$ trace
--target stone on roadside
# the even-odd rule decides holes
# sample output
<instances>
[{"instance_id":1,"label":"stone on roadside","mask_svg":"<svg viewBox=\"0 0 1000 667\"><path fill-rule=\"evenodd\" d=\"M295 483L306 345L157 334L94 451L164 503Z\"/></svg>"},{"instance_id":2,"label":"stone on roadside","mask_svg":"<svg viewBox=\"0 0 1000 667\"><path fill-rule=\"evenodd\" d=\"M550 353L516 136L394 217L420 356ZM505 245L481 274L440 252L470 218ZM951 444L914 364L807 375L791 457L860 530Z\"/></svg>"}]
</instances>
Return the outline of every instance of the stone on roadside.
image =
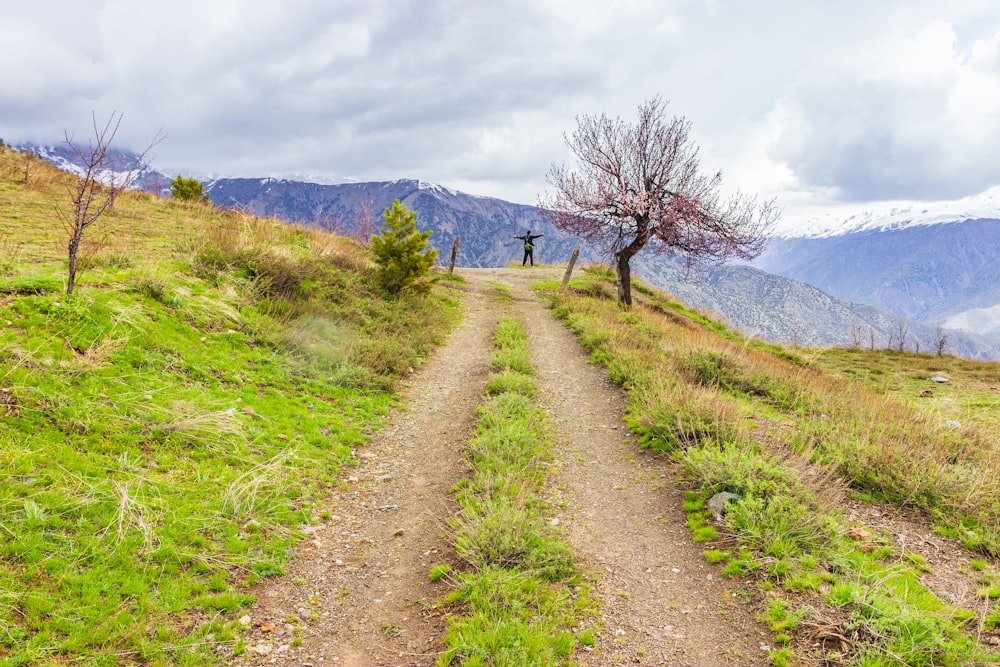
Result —
<instances>
[{"instance_id":1,"label":"stone on roadside","mask_svg":"<svg viewBox=\"0 0 1000 667\"><path fill-rule=\"evenodd\" d=\"M248 647L248 650L259 655L268 655L272 652L273 648L270 644L264 643L260 643Z\"/></svg>"},{"instance_id":2,"label":"stone on roadside","mask_svg":"<svg viewBox=\"0 0 1000 667\"><path fill-rule=\"evenodd\" d=\"M725 506L731 501L737 501L742 497L738 494L727 492L719 492L712 496L707 503L707 508L712 515L717 521L721 521L725 510Z\"/></svg>"}]
</instances>

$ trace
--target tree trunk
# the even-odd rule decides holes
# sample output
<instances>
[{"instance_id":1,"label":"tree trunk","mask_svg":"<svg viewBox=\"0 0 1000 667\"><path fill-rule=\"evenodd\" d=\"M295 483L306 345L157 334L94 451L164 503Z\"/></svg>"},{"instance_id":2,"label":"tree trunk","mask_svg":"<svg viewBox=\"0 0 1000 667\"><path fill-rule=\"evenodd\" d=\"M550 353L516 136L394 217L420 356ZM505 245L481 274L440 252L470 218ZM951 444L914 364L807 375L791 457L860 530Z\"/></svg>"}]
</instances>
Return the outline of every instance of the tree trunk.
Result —
<instances>
[{"instance_id":1,"label":"tree trunk","mask_svg":"<svg viewBox=\"0 0 1000 667\"><path fill-rule=\"evenodd\" d=\"M620 305L632 306L630 283L630 266L629 262L631 256L628 252L628 247L616 252L614 255L615 260L616 278L618 301Z\"/></svg>"},{"instance_id":2,"label":"tree trunk","mask_svg":"<svg viewBox=\"0 0 1000 667\"><path fill-rule=\"evenodd\" d=\"M78 256L82 233L74 231L70 239L68 246L68 264L67 295L72 294L75 286L75 281L77 268Z\"/></svg>"}]
</instances>

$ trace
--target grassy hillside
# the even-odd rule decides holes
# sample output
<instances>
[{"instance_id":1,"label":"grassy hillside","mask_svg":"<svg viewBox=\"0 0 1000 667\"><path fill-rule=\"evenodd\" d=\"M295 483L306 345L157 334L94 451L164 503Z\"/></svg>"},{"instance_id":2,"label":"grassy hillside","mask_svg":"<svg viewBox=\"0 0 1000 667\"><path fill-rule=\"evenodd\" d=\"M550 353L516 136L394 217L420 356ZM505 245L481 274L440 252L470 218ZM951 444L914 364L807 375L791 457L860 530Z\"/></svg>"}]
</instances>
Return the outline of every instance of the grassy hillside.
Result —
<instances>
[{"instance_id":1,"label":"grassy hillside","mask_svg":"<svg viewBox=\"0 0 1000 667\"><path fill-rule=\"evenodd\" d=\"M834 348L810 351L810 358L816 365L833 374L852 379L880 394L892 396L897 400L936 418L952 428L973 426L995 442L1000 430L1000 362L982 363L948 355L941 356L881 350L869 350L854 348ZM930 377L943 377L949 381L944 383L930 381Z\"/></svg>"},{"instance_id":2,"label":"grassy hillside","mask_svg":"<svg viewBox=\"0 0 1000 667\"><path fill-rule=\"evenodd\" d=\"M387 300L374 287L374 270L364 249L349 240L246 215L134 193L121 196L113 213L96 224L85 245L78 292L65 296L65 233L59 212L69 213L68 176L37 159L0 148L0 664L207 664L216 659L213 647L236 636L231 613L248 603L245 586L281 569L298 537L297 528L312 518L313 501L341 482L340 471L394 401L393 389L442 336L457 315L457 303L443 286L434 297Z\"/></svg>"},{"instance_id":3,"label":"grassy hillside","mask_svg":"<svg viewBox=\"0 0 1000 667\"><path fill-rule=\"evenodd\" d=\"M625 312L614 303L612 276L600 269L575 282L575 290L552 297L553 308L631 396L626 419L648 446L670 453L683 468L690 485L686 507L693 539L706 544L705 558L724 565L724 573L752 580L768 601L764 618L775 632L774 664L788 665L799 659L828 664L883 665L946 665L991 664L998 659L988 640L1000 625L1000 580L995 563L1000 551L1000 464L997 415L988 413L1000 388L1000 365L896 352L847 350L789 350L748 339L658 293L642 288L645 303ZM849 496L918 509L935 522L938 532L983 555L958 566L979 599L971 607L937 597L921 580L928 569L922 556L848 517L843 505ZM722 515L707 502L720 491L735 494ZM931 375L948 375L952 380L943 386L927 381Z\"/></svg>"},{"instance_id":4,"label":"grassy hillside","mask_svg":"<svg viewBox=\"0 0 1000 667\"><path fill-rule=\"evenodd\" d=\"M281 572L320 498L342 484L356 448L380 423L394 399L394 386L439 342L459 312L446 281L429 297L385 298L376 288L368 252L350 240L233 212L129 192L87 238L77 293L65 296L65 233L59 212L68 213L67 175L31 157L0 148L0 665L217 665L240 640L239 618L251 582ZM705 546L705 557L764 601L764 619L774 631L773 664L936 665L989 664L1000 660L984 639L1000 631L1000 455L1000 365L888 351L788 349L755 341L657 292L638 286L644 302L625 312L615 304L612 275L592 268L565 292L552 289L551 306L629 395L627 421L647 445L672 456L685 472L690 535ZM928 567L914 547L899 546L887 535L867 533L842 511L845 499L894 503L928 516L939 532L977 554L962 567L977 604L939 598L922 581ZM737 495L718 520L707 501L721 490Z\"/></svg>"}]
</instances>

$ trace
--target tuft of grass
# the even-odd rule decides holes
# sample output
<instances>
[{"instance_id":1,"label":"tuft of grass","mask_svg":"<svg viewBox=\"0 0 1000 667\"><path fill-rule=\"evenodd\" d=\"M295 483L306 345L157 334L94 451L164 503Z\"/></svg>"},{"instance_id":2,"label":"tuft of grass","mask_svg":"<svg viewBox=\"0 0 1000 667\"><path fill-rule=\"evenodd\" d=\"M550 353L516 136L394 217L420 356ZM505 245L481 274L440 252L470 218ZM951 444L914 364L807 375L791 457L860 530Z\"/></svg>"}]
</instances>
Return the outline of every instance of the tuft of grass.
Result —
<instances>
[{"instance_id":1,"label":"tuft of grass","mask_svg":"<svg viewBox=\"0 0 1000 667\"><path fill-rule=\"evenodd\" d=\"M805 606L794 610L790 608L787 601L779 599L772 599L769 603L767 610L762 615L762 619L767 623L771 630L777 633L785 633L798 627L800 622L809 610Z\"/></svg>"},{"instance_id":2,"label":"tuft of grass","mask_svg":"<svg viewBox=\"0 0 1000 667\"><path fill-rule=\"evenodd\" d=\"M500 301L513 301L513 295L511 289L508 285L502 283L498 283L494 281L488 281L488 285L494 289L496 299Z\"/></svg>"},{"instance_id":3,"label":"tuft of grass","mask_svg":"<svg viewBox=\"0 0 1000 667\"><path fill-rule=\"evenodd\" d=\"M731 556L729 552L717 550L706 550L704 554L707 561L714 564L727 562Z\"/></svg>"},{"instance_id":4,"label":"tuft of grass","mask_svg":"<svg viewBox=\"0 0 1000 667\"><path fill-rule=\"evenodd\" d=\"M497 372L493 373L488 380L486 391L488 395L497 395L507 393L519 394L530 398L537 395L537 386L531 376L505 368Z\"/></svg>"},{"instance_id":5,"label":"tuft of grass","mask_svg":"<svg viewBox=\"0 0 1000 667\"><path fill-rule=\"evenodd\" d=\"M524 376L532 376L534 372L526 342L520 323L512 318L502 318L499 323L494 334L494 345L496 349L493 353L491 361L491 371L500 372L515 373Z\"/></svg>"},{"instance_id":6,"label":"tuft of grass","mask_svg":"<svg viewBox=\"0 0 1000 667\"><path fill-rule=\"evenodd\" d=\"M782 647L771 652L771 656L772 662L775 667L789 667L793 664L794 654L790 648L786 647ZM779 637L783 637L783 635L776 636L776 643L778 638Z\"/></svg>"}]
</instances>

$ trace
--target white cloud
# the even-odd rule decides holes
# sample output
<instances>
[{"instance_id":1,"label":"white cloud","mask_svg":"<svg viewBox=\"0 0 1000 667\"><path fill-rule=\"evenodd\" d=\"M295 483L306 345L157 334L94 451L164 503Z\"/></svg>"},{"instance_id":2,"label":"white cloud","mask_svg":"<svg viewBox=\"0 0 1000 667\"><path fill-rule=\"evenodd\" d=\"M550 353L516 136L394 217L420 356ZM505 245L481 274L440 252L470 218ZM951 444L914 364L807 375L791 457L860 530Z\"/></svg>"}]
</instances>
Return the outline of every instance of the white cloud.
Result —
<instances>
[{"instance_id":1,"label":"white cloud","mask_svg":"<svg viewBox=\"0 0 1000 667\"><path fill-rule=\"evenodd\" d=\"M411 177L531 204L542 190L549 163L567 160L562 135L575 127L575 115L605 112L631 119L638 104L659 93L671 103L668 111L691 119L705 169L723 169L726 187L770 195L806 207L888 198L960 196L1000 182L1000 163L993 158L1000 146L1000 9L986 0L914 0L746 3L735 0L580 0L471 2L459 0L371 0L361 3L296 0L280 3L247 0L47 1L6 6L0 54L12 66L0 80L0 138L58 142L64 130L85 135L92 110L102 119L115 109L125 115L119 139L138 148L162 126L170 138L156 149L158 166L191 172L249 176L313 173L332 179L372 180Z\"/></svg>"},{"instance_id":2,"label":"white cloud","mask_svg":"<svg viewBox=\"0 0 1000 667\"><path fill-rule=\"evenodd\" d=\"M1000 126L994 122L1000 109L997 80L971 65L970 53L956 51L957 36L952 25L936 19L911 35L886 35L883 41L797 83L775 105L788 118L785 129L772 146L771 156L788 164L803 185L830 188L846 200L923 199L953 198L977 193L1000 180L1000 166L992 157L1000 146ZM972 49L983 53L981 45Z\"/></svg>"}]
</instances>

